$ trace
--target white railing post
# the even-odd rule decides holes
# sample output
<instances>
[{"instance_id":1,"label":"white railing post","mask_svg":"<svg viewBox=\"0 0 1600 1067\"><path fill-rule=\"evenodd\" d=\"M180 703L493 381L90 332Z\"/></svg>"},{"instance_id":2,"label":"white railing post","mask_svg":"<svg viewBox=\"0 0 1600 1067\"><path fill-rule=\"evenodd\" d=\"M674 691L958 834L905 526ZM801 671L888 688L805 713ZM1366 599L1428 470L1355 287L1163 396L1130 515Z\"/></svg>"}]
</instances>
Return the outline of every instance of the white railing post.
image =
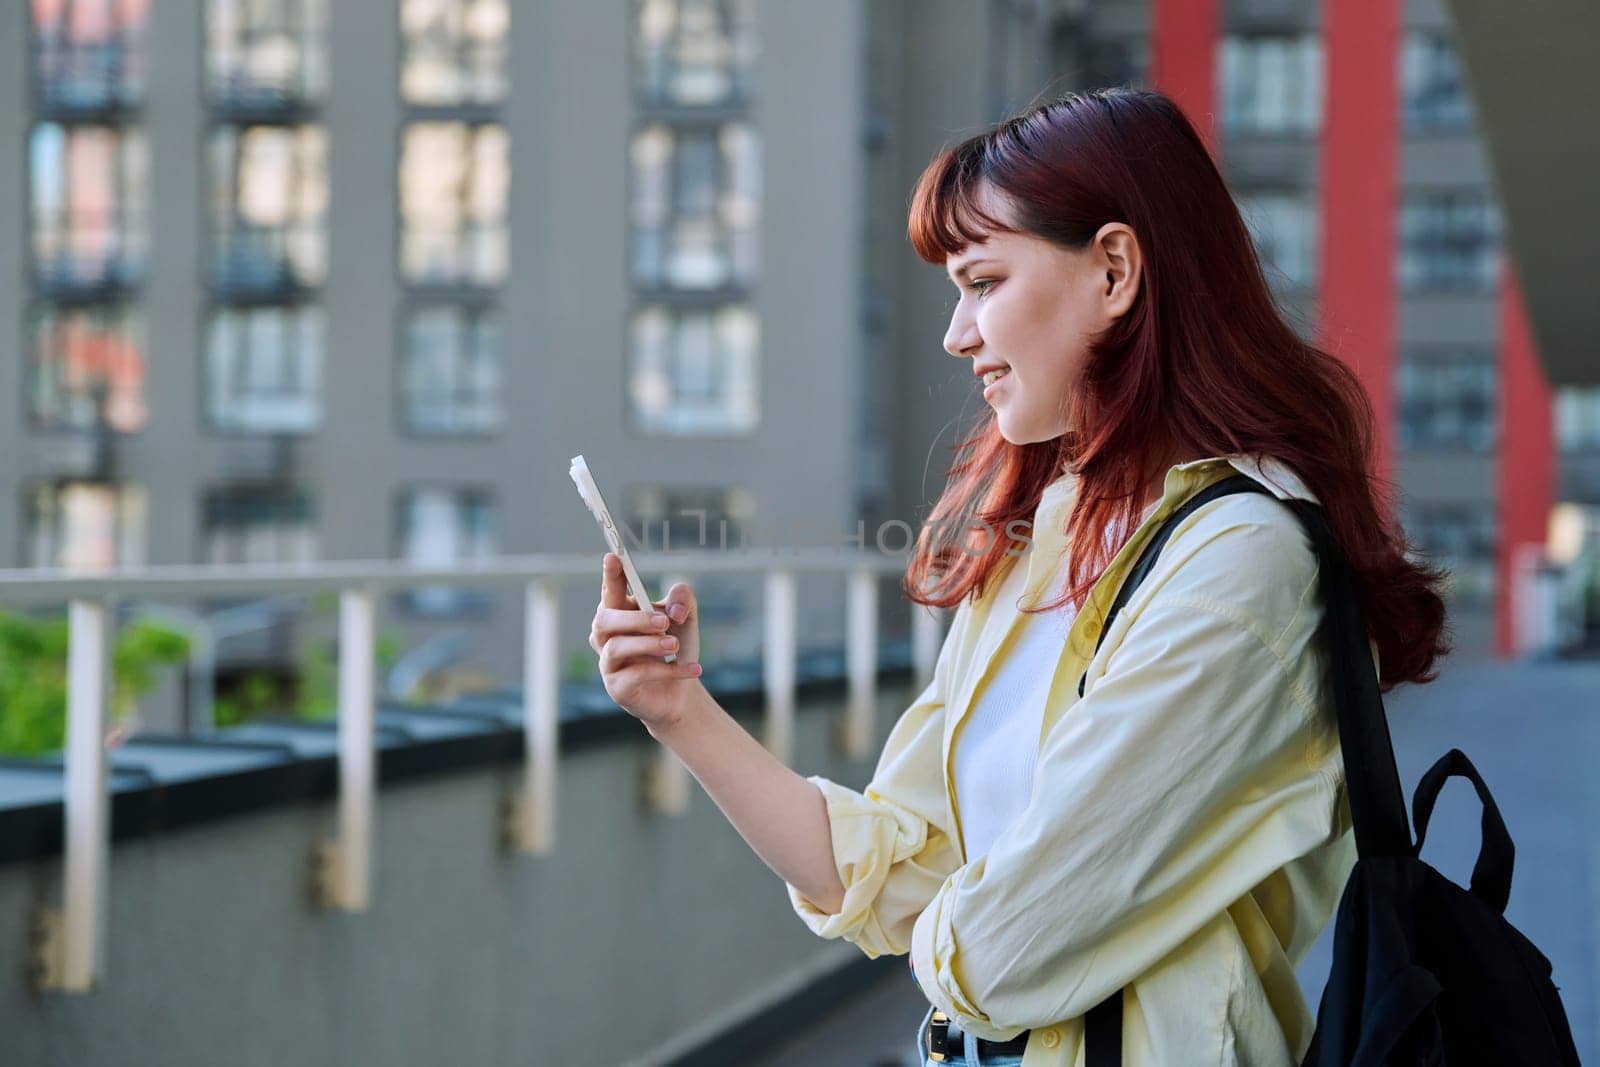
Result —
<instances>
[{"instance_id":1,"label":"white railing post","mask_svg":"<svg viewBox=\"0 0 1600 1067\"><path fill-rule=\"evenodd\" d=\"M849 572L847 583L847 628L846 639L848 690L843 749L850 758L862 759L871 751L874 729L877 670L877 628L878 594L877 575L867 568Z\"/></svg>"},{"instance_id":2,"label":"white railing post","mask_svg":"<svg viewBox=\"0 0 1600 1067\"><path fill-rule=\"evenodd\" d=\"M793 753L796 669L796 621L797 587L794 572L779 570L768 572L765 582L764 609L764 683L766 700L765 745L782 763L790 764Z\"/></svg>"},{"instance_id":3,"label":"white railing post","mask_svg":"<svg viewBox=\"0 0 1600 1067\"><path fill-rule=\"evenodd\" d=\"M664 745L659 745L657 753L646 767L645 791L651 810L666 814L680 815L688 812L691 794L691 777L685 765ZM692 584L686 576L670 575L663 578L663 600L672 586L679 583Z\"/></svg>"},{"instance_id":4,"label":"white railing post","mask_svg":"<svg viewBox=\"0 0 1600 1067\"><path fill-rule=\"evenodd\" d=\"M524 715L524 773L519 794L514 798L510 829L511 846L518 852L542 855L553 850L555 836L559 745L558 584L550 579L536 579L525 586L523 677Z\"/></svg>"},{"instance_id":5,"label":"white railing post","mask_svg":"<svg viewBox=\"0 0 1600 1067\"><path fill-rule=\"evenodd\" d=\"M111 627L106 603L75 598L69 605L68 685L65 763L63 908L46 910L40 916L37 974L40 988L82 994L92 990L101 966L106 925L110 809L105 741L110 681Z\"/></svg>"},{"instance_id":6,"label":"white railing post","mask_svg":"<svg viewBox=\"0 0 1600 1067\"><path fill-rule=\"evenodd\" d=\"M928 685L932 678L940 649L942 633L942 620L936 609L913 603L911 607L912 615L912 653L915 688L919 691Z\"/></svg>"},{"instance_id":7,"label":"white railing post","mask_svg":"<svg viewBox=\"0 0 1600 1067\"><path fill-rule=\"evenodd\" d=\"M370 901L375 798L375 598L371 589L344 589L340 594L338 653L338 838L323 845L321 879L323 904L345 911L365 911Z\"/></svg>"},{"instance_id":8,"label":"white railing post","mask_svg":"<svg viewBox=\"0 0 1600 1067\"><path fill-rule=\"evenodd\" d=\"M1513 654L1517 659L1543 655L1549 651L1551 626L1548 600L1542 587L1541 574L1545 548L1542 542L1522 542L1513 545L1511 572L1512 588Z\"/></svg>"}]
</instances>

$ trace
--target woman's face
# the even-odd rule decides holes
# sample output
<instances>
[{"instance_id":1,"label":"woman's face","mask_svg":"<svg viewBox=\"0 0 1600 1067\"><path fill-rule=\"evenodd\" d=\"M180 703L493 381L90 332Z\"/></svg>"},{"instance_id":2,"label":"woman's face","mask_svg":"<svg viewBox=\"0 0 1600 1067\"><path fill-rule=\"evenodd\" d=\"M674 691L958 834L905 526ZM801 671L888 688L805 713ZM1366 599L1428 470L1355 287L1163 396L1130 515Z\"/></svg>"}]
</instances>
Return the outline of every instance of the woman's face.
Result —
<instances>
[{"instance_id":1,"label":"woman's face","mask_svg":"<svg viewBox=\"0 0 1600 1067\"><path fill-rule=\"evenodd\" d=\"M1053 440L1071 428L1070 401L1076 392L1090 341L1131 306L1139 283L1139 251L1131 229L1120 223L1107 223L1083 251L1072 251L1030 234L998 232L946 259L946 270L961 292L943 346L952 356L971 359L975 375L997 368L1009 368L991 387L976 383L995 412L1000 432L1008 442L1019 445ZM1014 219L1005 201L987 183L981 187L979 202L986 212L1011 225Z\"/></svg>"}]
</instances>

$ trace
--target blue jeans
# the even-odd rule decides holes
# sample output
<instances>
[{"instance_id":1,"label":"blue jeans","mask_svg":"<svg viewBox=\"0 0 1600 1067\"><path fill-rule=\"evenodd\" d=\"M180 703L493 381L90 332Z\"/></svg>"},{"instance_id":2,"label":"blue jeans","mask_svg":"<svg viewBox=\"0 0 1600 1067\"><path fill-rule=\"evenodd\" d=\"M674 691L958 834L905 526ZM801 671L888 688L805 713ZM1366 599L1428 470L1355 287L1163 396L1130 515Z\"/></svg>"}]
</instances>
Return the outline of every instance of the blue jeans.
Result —
<instances>
[{"instance_id":1,"label":"blue jeans","mask_svg":"<svg viewBox=\"0 0 1600 1067\"><path fill-rule=\"evenodd\" d=\"M976 1047L977 1041L964 1036L955 1022L949 1024L949 1044L954 1053L948 1056L943 1066L928 1058L930 1024L934 1008L930 1006L918 1028L917 1041L919 1060L925 1067L1006 1067L1021 1067L1022 1054L986 1054L980 1057Z\"/></svg>"}]
</instances>

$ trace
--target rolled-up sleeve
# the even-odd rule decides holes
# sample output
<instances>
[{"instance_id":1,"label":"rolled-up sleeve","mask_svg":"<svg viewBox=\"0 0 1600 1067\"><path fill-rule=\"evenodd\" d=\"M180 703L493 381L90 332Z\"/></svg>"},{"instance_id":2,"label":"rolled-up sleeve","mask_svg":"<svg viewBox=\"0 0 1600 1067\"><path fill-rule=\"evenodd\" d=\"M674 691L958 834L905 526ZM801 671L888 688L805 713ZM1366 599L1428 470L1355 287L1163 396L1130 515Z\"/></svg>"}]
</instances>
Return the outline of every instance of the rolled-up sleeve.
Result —
<instances>
[{"instance_id":1,"label":"rolled-up sleeve","mask_svg":"<svg viewBox=\"0 0 1600 1067\"><path fill-rule=\"evenodd\" d=\"M1279 657L1280 631L1265 632L1243 611L1205 596L1190 595L1154 598L1113 651L1099 680L1053 727L1037 759L1031 804L986 853L947 878L914 925L911 954L914 971L929 1001L969 1032L994 1041L1080 1015L1160 961L1275 870L1338 836L1333 712L1296 680L1302 675Z\"/></svg>"},{"instance_id":2,"label":"rolled-up sleeve","mask_svg":"<svg viewBox=\"0 0 1600 1067\"><path fill-rule=\"evenodd\" d=\"M795 911L811 930L823 938L843 938L857 945L870 958L908 953L913 922L961 862L953 834L942 768L942 734L951 663L964 619L965 604L957 613L942 648L931 681L900 717L889 734L869 784L859 792L820 776L809 777L825 797L836 867L845 892L840 912L828 915L790 884L787 891Z\"/></svg>"}]
</instances>

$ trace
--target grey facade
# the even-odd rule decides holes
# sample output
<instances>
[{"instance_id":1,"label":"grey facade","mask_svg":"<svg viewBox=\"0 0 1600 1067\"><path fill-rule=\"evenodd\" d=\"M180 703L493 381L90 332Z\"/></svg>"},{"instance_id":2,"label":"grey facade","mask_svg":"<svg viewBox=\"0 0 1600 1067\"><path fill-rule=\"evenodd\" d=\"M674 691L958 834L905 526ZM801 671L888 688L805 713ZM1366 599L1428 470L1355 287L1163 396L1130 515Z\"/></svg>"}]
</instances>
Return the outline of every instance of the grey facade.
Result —
<instances>
[{"instance_id":1,"label":"grey facade","mask_svg":"<svg viewBox=\"0 0 1600 1067\"><path fill-rule=\"evenodd\" d=\"M492 502L490 552L593 551L597 565L604 545L567 477L568 457L584 453L616 511L634 513L641 488L742 492L763 543L849 532L856 456L847 418L860 387L854 231L860 216L860 4L756 5L761 47L743 100L686 121L746 120L759 133L761 190L754 278L734 293L650 293L630 280L630 141L650 116L635 88L634 4L511 6L506 91L493 105L414 106L400 95L403 40L393 1L325 4L326 87L292 113L234 115L206 87L205 21L224 5L189 0L152 6L144 33L148 75L119 120L143 135L148 160L146 246L141 276L118 297L143 319L147 418L135 433L39 429L28 415L29 310L48 298L30 262L29 142L38 114L26 64L7 64L0 144L13 145L0 187L0 329L7 353L0 385L19 407L0 422L0 449L8 458L0 491L0 561L34 565L33 487L66 479L133 484L143 493L143 534L119 562L167 564L207 561L205 494L230 487L267 496L286 487L309 500L312 552L321 559L403 557L401 499L415 486L460 491ZM231 297L210 266L210 139L221 125L260 123L313 125L326 132L325 271L293 292L248 293L244 304L279 301L312 308L324 324L314 422L285 432L220 427L207 406L207 322ZM491 285L419 283L403 271L400 159L409 122L497 123L509 142L506 232L510 265ZM721 299L743 302L760 325L755 428L736 432L651 432L630 410L630 316L647 303L705 305ZM486 306L499 326L499 422L490 432L421 434L408 427L401 408L404 322L417 307ZM486 667L506 681L517 676L521 603L510 599L436 620L388 606L411 642L439 629L466 628L481 643ZM562 607L581 653L595 591L570 589ZM842 610L842 590L801 597L811 633ZM701 592L703 597L747 612L760 604L760 582ZM26 6L8 6L0 32L22 55L30 36ZM751 650L749 626L726 625L715 637L727 651ZM288 647L235 641L240 658Z\"/></svg>"}]
</instances>

